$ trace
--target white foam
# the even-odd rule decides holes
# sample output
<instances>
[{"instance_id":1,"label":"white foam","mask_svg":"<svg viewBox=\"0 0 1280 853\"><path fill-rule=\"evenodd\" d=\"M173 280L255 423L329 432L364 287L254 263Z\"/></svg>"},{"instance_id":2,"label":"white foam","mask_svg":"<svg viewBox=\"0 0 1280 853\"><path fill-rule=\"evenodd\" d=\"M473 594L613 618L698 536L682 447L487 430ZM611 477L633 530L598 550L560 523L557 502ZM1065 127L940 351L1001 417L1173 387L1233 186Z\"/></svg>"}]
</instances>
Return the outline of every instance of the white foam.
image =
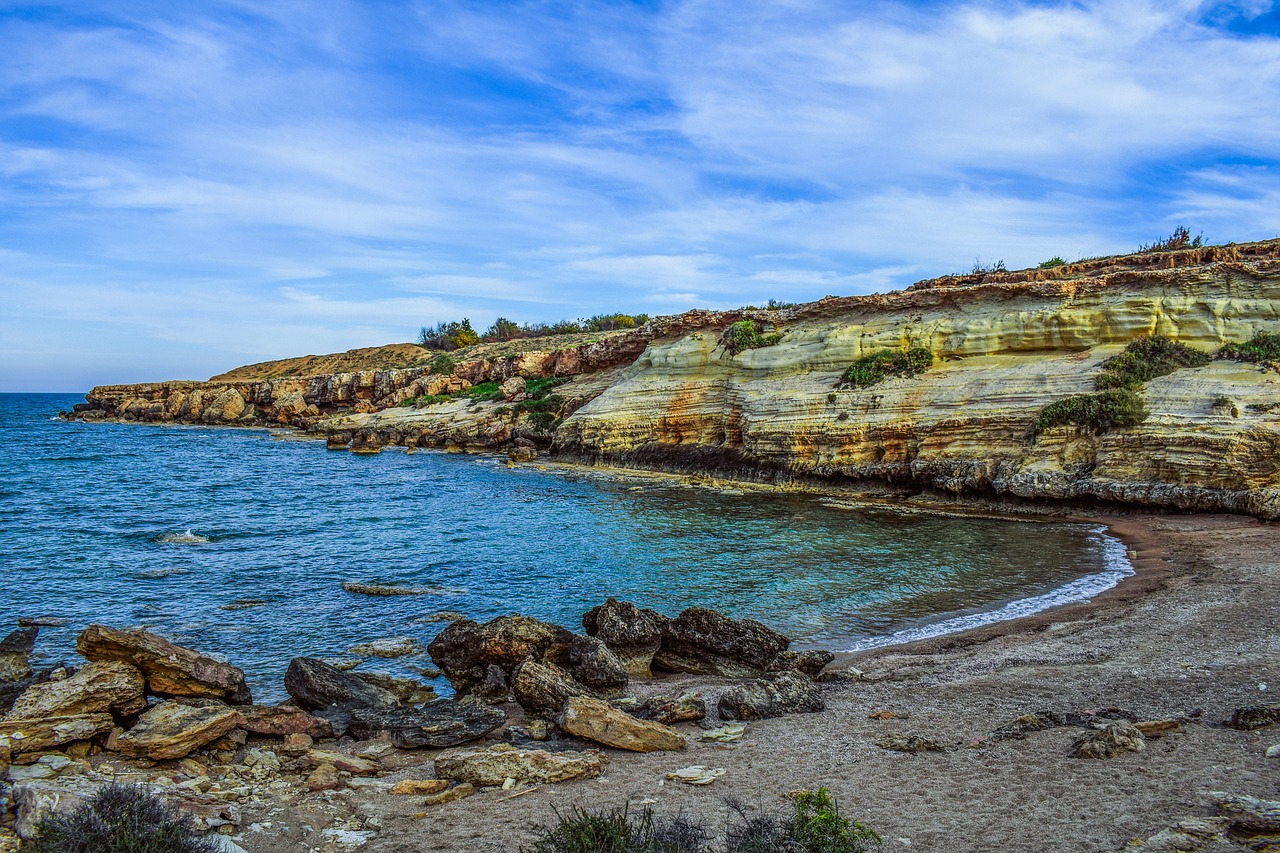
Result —
<instances>
[{"instance_id":1,"label":"white foam","mask_svg":"<svg viewBox=\"0 0 1280 853\"><path fill-rule=\"evenodd\" d=\"M1062 605L1087 601L1097 595L1118 585L1122 580L1135 574L1123 542L1106 534L1106 527L1096 527L1093 532L1101 537L1103 544L1103 571L1077 579L1047 593L1010 602L997 609L968 614L859 641L840 651L853 652L906 643L959 632L1035 614Z\"/></svg>"},{"instance_id":2,"label":"white foam","mask_svg":"<svg viewBox=\"0 0 1280 853\"><path fill-rule=\"evenodd\" d=\"M194 532L189 527L184 533L167 533L158 537L157 541L162 543L171 544L203 544L212 541L207 537L192 533Z\"/></svg>"}]
</instances>

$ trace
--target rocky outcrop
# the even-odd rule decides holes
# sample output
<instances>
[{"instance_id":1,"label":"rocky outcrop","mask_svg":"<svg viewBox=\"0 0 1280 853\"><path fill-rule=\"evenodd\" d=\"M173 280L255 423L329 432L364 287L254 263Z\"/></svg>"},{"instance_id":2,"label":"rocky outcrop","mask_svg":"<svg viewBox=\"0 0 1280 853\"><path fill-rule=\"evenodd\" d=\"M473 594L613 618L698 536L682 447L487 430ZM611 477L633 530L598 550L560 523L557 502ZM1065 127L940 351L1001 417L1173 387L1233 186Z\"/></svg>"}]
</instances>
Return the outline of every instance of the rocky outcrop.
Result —
<instances>
[{"instance_id":1,"label":"rocky outcrop","mask_svg":"<svg viewBox=\"0 0 1280 853\"><path fill-rule=\"evenodd\" d=\"M427 647L433 661L444 673L459 693L465 695L484 683L489 674L489 666L497 666L508 678L525 659L556 664L568 664L569 649L575 635L562 627L523 616L504 616L479 624L466 618L452 622Z\"/></svg>"},{"instance_id":2,"label":"rocky outcrop","mask_svg":"<svg viewBox=\"0 0 1280 853\"><path fill-rule=\"evenodd\" d=\"M286 690L295 702L306 710L322 710L334 705L358 707L381 706L391 706L398 703L398 697L390 691L374 685L356 675L339 670L331 665L314 658L301 657L292 659L287 669L284 681Z\"/></svg>"},{"instance_id":3,"label":"rocky outcrop","mask_svg":"<svg viewBox=\"0 0 1280 853\"><path fill-rule=\"evenodd\" d=\"M1142 752L1145 748L1145 738L1140 730L1128 722L1118 721L1107 724L1103 728L1091 731L1077 739L1073 745L1073 754L1080 758L1095 758L1099 759L1110 758L1129 752Z\"/></svg>"},{"instance_id":4,"label":"rocky outcrop","mask_svg":"<svg viewBox=\"0 0 1280 853\"><path fill-rule=\"evenodd\" d=\"M141 672L131 664L115 661L88 664L68 678L34 685L26 690L15 702L5 719L38 719L48 717L108 713L118 716L127 716L145 709L147 704L144 694L144 680Z\"/></svg>"},{"instance_id":5,"label":"rocky outcrop","mask_svg":"<svg viewBox=\"0 0 1280 853\"><path fill-rule=\"evenodd\" d=\"M629 680L628 673L619 659L609 647L597 637L574 637L569 648L569 671L577 681L598 691L617 693L627 686Z\"/></svg>"},{"instance_id":6,"label":"rocky outcrop","mask_svg":"<svg viewBox=\"0 0 1280 853\"><path fill-rule=\"evenodd\" d=\"M669 620L664 616L652 610L640 608L631 603L610 598L605 602L584 614L582 624L588 635L598 638L615 654L630 675L641 678L651 678L651 666L654 655L660 647L663 628Z\"/></svg>"},{"instance_id":7,"label":"rocky outcrop","mask_svg":"<svg viewBox=\"0 0 1280 853\"><path fill-rule=\"evenodd\" d=\"M663 627L660 646L652 665L665 671L711 674L729 677L746 677L762 673L789 644L788 638L753 620L736 620L710 609L696 607L687 609Z\"/></svg>"},{"instance_id":8,"label":"rocky outcrop","mask_svg":"<svg viewBox=\"0 0 1280 853\"><path fill-rule=\"evenodd\" d=\"M499 709L445 699L439 699L421 706L396 708L376 707L357 708L351 712L350 732L360 738L385 737L398 748L442 748L455 746L480 738L498 728L505 722L506 714Z\"/></svg>"},{"instance_id":9,"label":"rocky outcrop","mask_svg":"<svg viewBox=\"0 0 1280 853\"><path fill-rule=\"evenodd\" d=\"M0 641L0 683L17 681L28 678L32 673L29 661L38 633L37 626L13 631Z\"/></svg>"},{"instance_id":10,"label":"rocky outcrop","mask_svg":"<svg viewBox=\"0 0 1280 853\"><path fill-rule=\"evenodd\" d=\"M53 716L30 720L8 719L0 722L0 743L7 746L12 755L42 751L89 739L112 730L115 720L104 712L70 716Z\"/></svg>"},{"instance_id":11,"label":"rocky outcrop","mask_svg":"<svg viewBox=\"0 0 1280 853\"><path fill-rule=\"evenodd\" d=\"M706 713L706 704L700 693L694 692L672 696L660 694L649 697L631 713L642 719L651 720L669 725L680 722L704 720Z\"/></svg>"},{"instance_id":12,"label":"rocky outcrop","mask_svg":"<svg viewBox=\"0 0 1280 853\"><path fill-rule=\"evenodd\" d=\"M219 739L237 726L241 716L232 708L218 704L193 706L170 701L155 706L142 715L132 728L112 739L108 747L127 756L157 760L182 758L196 749Z\"/></svg>"},{"instance_id":13,"label":"rocky outcrop","mask_svg":"<svg viewBox=\"0 0 1280 853\"><path fill-rule=\"evenodd\" d=\"M512 678L512 690L516 700L528 715L545 719L553 719L561 713L569 699L578 696L593 696L593 691L577 682L568 672L552 663L543 663L530 659L518 666Z\"/></svg>"},{"instance_id":14,"label":"rocky outcrop","mask_svg":"<svg viewBox=\"0 0 1280 853\"><path fill-rule=\"evenodd\" d=\"M157 696L215 698L238 704L249 704L251 696L242 670L227 663L180 646L142 629L120 630L98 625L91 625L77 638L77 650L87 659L94 662L119 661L133 665L145 675L147 691Z\"/></svg>"},{"instance_id":15,"label":"rocky outcrop","mask_svg":"<svg viewBox=\"0 0 1280 853\"><path fill-rule=\"evenodd\" d=\"M274 737L285 737L291 735L304 734L313 738L325 738L334 736L332 725L327 721L299 709L285 706L254 706L237 707L241 716L239 727L253 734Z\"/></svg>"}]
</instances>

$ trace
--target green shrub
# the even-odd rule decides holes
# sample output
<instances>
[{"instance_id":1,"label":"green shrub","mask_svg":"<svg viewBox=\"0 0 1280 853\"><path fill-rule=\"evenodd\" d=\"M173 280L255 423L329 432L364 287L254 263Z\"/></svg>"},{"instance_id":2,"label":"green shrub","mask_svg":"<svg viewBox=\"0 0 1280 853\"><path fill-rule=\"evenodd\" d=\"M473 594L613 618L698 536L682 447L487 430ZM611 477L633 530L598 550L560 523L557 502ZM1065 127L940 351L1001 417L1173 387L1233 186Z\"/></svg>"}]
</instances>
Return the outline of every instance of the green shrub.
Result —
<instances>
[{"instance_id":1,"label":"green shrub","mask_svg":"<svg viewBox=\"0 0 1280 853\"><path fill-rule=\"evenodd\" d=\"M479 343L480 339L478 335L471 326L469 319L465 318L459 321L442 322L433 327L424 326L420 330L418 341L419 345L425 348L449 351Z\"/></svg>"},{"instance_id":2,"label":"green shrub","mask_svg":"<svg viewBox=\"0 0 1280 853\"><path fill-rule=\"evenodd\" d=\"M723 334L722 341L731 354L736 354L747 349L766 347L778 343L781 338L780 332L763 336L761 326L753 320L741 320L730 325Z\"/></svg>"},{"instance_id":3,"label":"green shrub","mask_svg":"<svg viewBox=\"0 0 1280 853\"><path fill-rule=\"evenodd\" d=\"M528 398L536 400L544 398L552 389L569 381L564 377L548 377L539 379L529 380L526 383L526 394Z\"/></svg>"},{"instance_id":4,"label":"green shrub","mask_svg":"<svg viewBox=\"0 0 1280 853\"><path fill-rule=\"evenodd\" d=\"M1253 338L1246 342L1239 344L1230 344L1223 347L1217 354L1217 358L1254 363L1280 361L1280 333L1272 332L1258 332Z\"/></svg>"},{"instance_id":5,"label":"green shrub","mask_svg":"<svg viewBox=\"0 0 1280 853\"><path fill-rule=\"evenodd\" d=\"M631 813L628 808L594 811L575 806L566 816L556 811L556 823L535 828L538 837L531 846L521 846L521 853L702 853L709 835L696 820L683 816L672 819L657 819L648 807L637 814Z\"/></svg>"},{"instance_id":6,"label":"green shrub","mask_svg":"<svg viewBox=\"0 0 1280 853\"><path fill-rule=\"evenodd\" d=\"M1102 434L1114 428L1131 426L1143 422L1147 415L1142 398L1137 392L1127 388L1117 388L1098 393L1074 396L1050 404L1039 411L1034 426L1034 434L1038 435L1049 428L1065 425L1074 425L1091 434Z\"/></svg>"},{"instance_id":7,"label":"green shrub","mask_svg":"<svg viewBox=\"0 0 1280 853\"><path fill-rule=\"evenodd\" d=\"M497 382L485 382L476 384L467 389L463 390L461 394L474 400L495 400L502 399L502 395Z\"/></svg>"},{"instance_id":8,"label":"green shrub","mask_svg":"<svg viewBox=\"0 0 1280 853\"><path fill-rule=\"evenodd\" d=\"M1066 262L1060 255L1038 263L1038 269L1048 269L1066 265Z\"/></svg>"},{"instance_id":9,"label":"green shrub","mask_svg":"<svg viewBox=\"0 0 1280 853\"><path fill-rule=\"evenodd\" d=\"M456 361L447 354L441 353L433 357L428 364L429 371L433 374L445 376L452 376L456 367Z\"/></svg>"},{"instance_id":10,"label":"green shrub","mask_svg":"<svg viewBox=\"0 0 1280 853\"><path fill-rule=\"evenodd\" d=\"M35 839L22 848L30 853L216 853L220 848L214 841L196 834L190 816L180 815L141 786L112 784L104 787L90 800L67 815L50 814L37 825Z\"/></svg>"},{"instance_id":11,"label":"green shrub","mask_svg":"<svg viewBox=\"0 0 1280 853\"><path fill-rule=\"evenodd\" d=\"M862 823L840 816L836 802L823 787L815 791L801 791L793 795L794 813L789 819L757 810L752 811L735 802L730 801L731 823L727 831L727 853L852 853L861 853L882 847L880 836Z\"/></svg>"},{"instance_id":12,"label":"green shrub","mask_svg":"<svg viewBox=\"0 0 1280 853\"><path fill-rule=\"evenodd\" d=\"M872 386L891 376L915 377L929 369L933 362L933 355L930 350L920 347L912 347L905 351L883 350L860 357L844 372L838 386L859 388Z\"/></svg>"},{"instance_id":13,"label":"green shrub","mask_svg":"<svg viewBox=\"0 0 1280 853\"><path fill-rule=\"evenodd\" d=\"M1178 226L1170 236L1156 241L1150 244L1141 245L1138 250L1138 254L1181 250L1200 247L1204 245L1203 235L1199 234L1192 238L1188 229L1184 226Z\"/></svg>"},{"instance_id":14,"label":"green shrub","mask_svg":"<svg viewBox=\"0 0 1280 853\"><path fill-rule=\"evenodd\" d=\"M1121 353L1103 362L1100 375L1095 379L1095 389L1102 390L1125 388L1136 389L1152 379L1172 373L1180 368L1201 367L1212 361L1209 355L1160 335L1153 335L1139 338L1130 343Z\"/></svg>"}]
</instances>

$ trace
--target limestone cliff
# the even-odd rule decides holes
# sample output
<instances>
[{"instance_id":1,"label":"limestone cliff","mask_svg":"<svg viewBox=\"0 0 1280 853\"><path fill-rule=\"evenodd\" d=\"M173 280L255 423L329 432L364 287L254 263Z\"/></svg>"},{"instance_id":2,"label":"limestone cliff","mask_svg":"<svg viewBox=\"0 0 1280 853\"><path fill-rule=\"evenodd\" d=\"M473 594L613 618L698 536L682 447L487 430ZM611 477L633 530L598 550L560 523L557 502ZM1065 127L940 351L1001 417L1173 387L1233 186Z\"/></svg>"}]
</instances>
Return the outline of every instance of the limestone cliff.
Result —
<instances>
[{"instance_id":1,"label":"limestone cliff","mask_svg":"<svg viewBox=\"0 0 1280 853\"><path fill-rule=\"evenodd\" d=\"M1267 519L1280 516L1280 405L1280 377L1272 367L1218 360L1149 381L1143 392L1149 417L1138 425L1094 435L1074 427L1055 427L1033 437L1031 427L1042 406L1091 389L1100 363L1140 335L1161 334L1209 353L1265 330L1280 330L1280 241L1101 260L1050 269L938 279L885 295L828 299L779 311L694 312L661 319L588 353L575 349L460 366L452 378L402 371L393 375L316 377L301 385L129 387L93 390L89 406L109 416L184 420L183 406L200 393L204 422L228 422L267 405L274 417L301 404L308 414L283 418L331 438L330 445L370 449L386 443L512 449L536 446L567 459L627 465L708 468L754 477L799 477L857 486L890 484L897 488L1037 500L1096 500L1136 505L1247 512ZM509 399L486 401L460 399L420 408L393 408L396 403L451 383L503 380L561 375L571 380L556 390L561 421L535 423ZM861 355L913 346L929 349L935 366L917 378L891 378L866 389L837 389L842 372ZM778 337L772 345L732 352L723 344L724 329L745 318Z\"/></svg>"}]
</instances>

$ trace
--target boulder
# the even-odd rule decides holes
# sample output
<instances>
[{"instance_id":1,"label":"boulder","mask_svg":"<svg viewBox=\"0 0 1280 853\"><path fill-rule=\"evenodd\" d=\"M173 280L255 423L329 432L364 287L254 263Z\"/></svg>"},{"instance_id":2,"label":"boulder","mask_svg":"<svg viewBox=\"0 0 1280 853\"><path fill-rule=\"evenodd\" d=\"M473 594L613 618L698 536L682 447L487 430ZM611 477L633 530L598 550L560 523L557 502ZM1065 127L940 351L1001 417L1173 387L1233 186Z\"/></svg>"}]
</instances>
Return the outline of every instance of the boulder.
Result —
<instances>
[{"instance_id":1,"label":"boulder","mask_svg":"<svg viewBox=\"0 0 1280 853\"><path fill-rule=\"evenodd\" d=\"M669 620L664 616L650 609L642 609L633 604L610 598L605 602L584 614L582 624L588 635L598 638L615 654L630 676L650 679L652 659L660 646L663 628Z\"/></svg>"},{"instance_id":2,"label":"boulder","mask_svg":"<svg viewBox=\"0 0 1280 853\"><path fill-rule=\"evenodd\" d=\"M333 727L329 722L300 709L286 706L268 706L252 705L237 708L241 716L239 727L251 733L271 737L285 737L302 734L314 738L334 737Z\"/></svg>"},{"instance_id":3,"label":"boulder","mask_svg":"<svg viewBox=\"0 0 1280 853\"><path fill-rule=\"evenodd\" d=\"M559 716L569 698L576 696L592 696L592 691L574 680L570 674L555 664L528 660L518 666L512 680L512 690L516 700L528 715L550 719Z\"/></svg>"},{"instance_id":4,"label":"boulder","mask_svg":"<svg viewBox=\"0 0 1280 853\"><path fill-rule=\"evenodd\" d=\"M391 706L399 703L395 694L369 683L353 674L344 672L315 658L299 657L290 661L284 680L286 691L303 709L320 710L332 705L371 706Z\"/></svg>"},{"instance_id":5,"label":"boulder","mask_svg":"<svg viewBox=\"0 0 1280 853\"><path fill-rule=\"evenodd\" d=\"M386 737L397 747L407 749L427 747L434 748L450 747L478 739L501 726L506 720L506 714L500 709L469 703L460 703L450 699L439 699L417 708L364 707L352 709L349 731L359 739Z\"/></svg>"},{"instance_id":6,"label":"boulder","mask_svg":"<svg viewBox=\"0 0 1280 853\"><path fill-rule=\"evenodd\" d=\"M746 677L763 673L769 665L789 644L788 638L753 620L736 620L710 609L694 607L687 609L664 626L660 648L653 658L653 666L668 671L718 675L728 677Z\"/></svg>"},{"instance_id":7,"label":"boulder","mask_svg":"<svg viewBox=\"0 0 1280 853\"><path fill-rule=\"evenodd\" d=\"M13 786L12 796L16 813L15 831L25 841L29 842L35 839L37 826L54 813L68 815L77 808L91 800L101 786L100 781L80 776L74 776L67 778L32 780L18 783Z\"/></svg>"},{"instance_id":8,"label":"boulder","mask_svg":"<svg viewBox=\"0 0 1280 853\"><path fill-rule=\"evenodd\" d=\"M620 660L603 641L595 637L585 636L576 636L569 646L569 671L578 682L600 691L617 693L627 686L629 680L627 672Z\"/></svg>"},{"instance_id":9,"label":"boulder","mask_svg":"<svg viewBox=\"0 0 1280 853\"><path fill-rule=\"evenodd\" d=\"M242 395L234 388L229 387L220 392L205 407L200 416L200 420L206 423L229 423L237 420L245 413L247 405Z\"/></svg>"},{"instance_id":10,"label":"boulder","mask_svg":"<svg viewBox=\"0 0 1280 853\"><path fill-rule=\"evenodd\" d=\"M606 701L584 697L570 697L566 703L561 722L562 728L570 734L619 749L640 752L684 749L687 745L684 737L668 726L657 722L638 719L612 706Z\"/></svg>"},{"instance_id":11,"label":"boulder","mask_svg":"<svg viewBox=\"0 0 1280 853\"><path fill-rule=\"evenodd\" d=\"M91 625L77 638L77 650L87 659L94 662L120 661L132 664L144 674L148 691L156 695L170 697L199 697L220 699L236 704L250 704L251 696L242 670L225 662L175 644L142 629L120 630L98 625Z\"/></svg>"},{"instance_id":12,"label":"boulder","mask_svg":"<svg viewBox=\"0 0 1280 853\"><path fill-rule=\"evenodd\" d=\"M379 672L356 672L356 676L367 683L396 695L398 701L404 704L419 704L433 701L439 698L435 692L434 687L412 679L393 676L387 673Z\"/></svg>"},{"instance_id":13,"label":"boulder","mask_svg":"<svg viewBox=\"0 0 1280 853\"><path fill-rule=\"evenodd\" d=\"M1116 721L1096 730L1091 731L1077 739L1073 745L1073 756L1080 758L1112 758L1127 752L1142 752L1145 747L1145 739L1141 732L1129 722Z\"/></svg>"},{"instance_id":14,"label":"boulder","mask_svg":"<svg viewBox=\"0 0 1280 853\"><path fill-rule=\"evenodd\" d=\"M480 684L474 687L466 696L468 701L477 701L492 705L503 704L514 701L507 675L502 668L495 664L490 664L487 669L485 680Z\"/></svg>"},{"instance_id":15,"label":"boulder","mask_svg":"<svg viewBox=\"0 0 1280 853\"><path fill-rule=\"evenodd\" d=\"M0 641L0 683L18 681L29 677L33 674L29 662L39 630L38 626L14 630Z\"/></svg>"},{"instance_id":16,"label":"boulder","mask_svg":"<svg viewBox=\"0 0 1280 853\"><path fill-rule=\"evenodd\" d=\"M341 752L317 749L311 749L301 761L305 768L321 767L327 765L356 776L374 776L383 769L381 763L373 759Z\"/></svg>"},{"instance_id":17,"label":"boulder","mask_svg":"<svg viewBox=\"0 0 1280 853\"><path fill-rule=\"evenodd\" d=\"M1229 720L1224 724L1228 727L1244 731L1249 731L1268 726L1280 722L1280 706L1250 706L1236 709Z\"/></svg>"},{"instance_id":18,"label":"boulder","mask_svg":"<svg viewBox=\"0 0 1280 853\"><path fill-rule=\"evenodd\" d=\"M66 679L36 684L28 688L16 701L6 717L13 719L36 719L54 716L69 716L99 713L109 713L119 716L127 716L145 710L147 703L144 694L144 680L141 672L131 664L115 661L88 664Z\"/></svg>"},{"instance_id":19,"label":"boulder","mask_svg":"<svg viewBox=\"0 0 1280 853\"><path fill-rule=\"evenodd\" d=\"M499 385L499 390L506 402L521 402L527 398L527 385L526 380L522 377L516 376L508 379Z\"/></svg>"},{"instance_id":20,"label":"boulder","mask_svg":"<svg viewBox=\"0 0 1280 853\"><path fill-rule=\"evenodd\" d=\"M763 678L738 685L721 696L718 705L718 714L722 720L749 720L782 716L791 713L809 713L822 711L825 707L817 686L809 677L800 672L791 671L767 675Z\"/></svg>"},{"instance_id":21,"label":"boulder","mask_svg":"<svg viewBox=\"0 0 1280 853\"><path fill-rule=\"evenodd\" d=\"M775 656L767 668L771 672L789 671L793 670L802 672L812 678L817 679L824 668L834 660L834 654L829 651L821 650L806 650L804 651L784 651Z\"/></svg>"},{"instance_id":22,"label":"boulder","mask_svg":"<svg viewBox=\"0 0 1280 853\"><path fill-rule=\"evenodd\" d=\"M181 758L195 750L224 736L237 726L241 716L236 709L223 705L214 704L194 706L171 701L158 704L143 714L131 729L115 738L108 746L129 757L162 760Z\"/></svg>"},{"instance_id":23,"label":"boulder","mask_svg":"<svg viewBox=\"0 0 1280 853\"><path fill-rule=\"evenodd\" d=\"M342 785L342 778L336 767L331 764L320 764L307 777L304 783L309 791L316 792L339 789Z\"/></svg>"},{"instance_id":24,"label":"boulder","mask_svg":"<svg viewBox=\"0 0 1280 853\"><path fill-rule=\"evenodd\" d=\"M669 725L679 722L696 721L704 719L706 715L706 705L700 693L687 692L675 697L660 694L649 697L632 713L641 719L650 720Z\"/></svg>"},{"instance_id":25,"label":"boulder","mask_svg":"<svg viewBox=\"0 0 1280 853\"><path fill-rule=\"evenodd\" d=\"M7 720L0 722L0 744L6 744L13 755L36 752L57 748L67 744L88 739L111 731L115 722L109 713L95 713L70 716L48 717L31 720Z\"/></svg>"},{"instance_id":26,"label":"boulder","mask_svg":"<svg viewBox=\"0 0 1280 853\"><path fill-rule=\"evenodd\" d=\"M456 620L447 626L427 647L434 663L444 672L459 694L467 694L487 678L489 665L496 665L509 677L518 665L527 659L564 665L568 662L568 651L574 635L562 627L531 618L516 615L496 618L481 625L469 619Z\"/></svg>"},{"instance_id":27,"label":"boulder","mask_svg":"<svg viewBox=\"0 0 1280 853\"><path fill-rule=\"evenodd\" d=\"M496 744L483 749L470 749L441 755L434 762L436 777L480 786L501 786L508 778L535 784L559 782L577 778L588 778L601 776L609 760L597 751L576 752L518 749L508 744Z\"/></svg>"}]
</instances>

